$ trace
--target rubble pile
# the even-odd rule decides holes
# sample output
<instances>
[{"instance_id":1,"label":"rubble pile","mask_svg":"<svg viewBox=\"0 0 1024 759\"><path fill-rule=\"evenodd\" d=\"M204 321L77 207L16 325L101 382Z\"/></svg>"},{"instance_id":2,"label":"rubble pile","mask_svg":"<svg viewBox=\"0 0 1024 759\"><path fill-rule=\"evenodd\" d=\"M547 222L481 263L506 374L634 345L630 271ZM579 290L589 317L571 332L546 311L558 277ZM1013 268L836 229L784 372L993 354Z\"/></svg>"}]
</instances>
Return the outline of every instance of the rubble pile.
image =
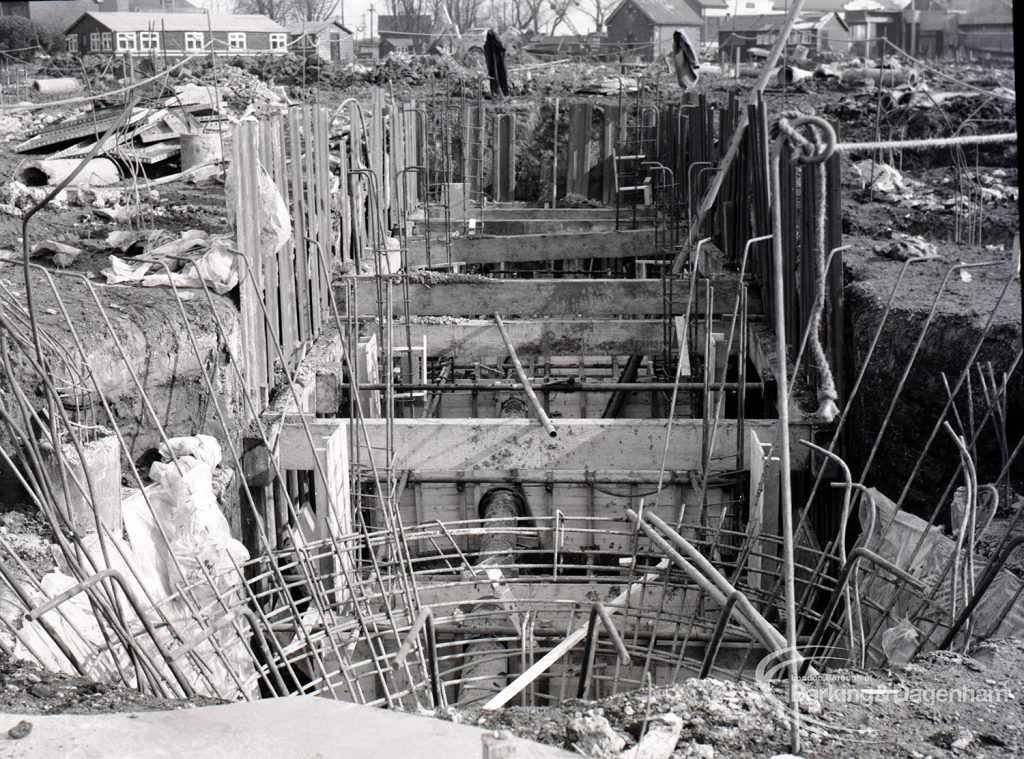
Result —
<instances>
[{"instance_id":1,"label":"rubble pile","mask_svg":"<svg viewBox=\"0 0 1024 759\"><path fill-rule=\"evenodd\" d=\"M199 62L198 66L183 70L178 77L179 82L211 91L216 87L216 99L229 111L241 113L253 108L258 113L267 108L273 109L279 108L289 100L279 87L272 86L267 82L278 82L272 73L260 68L252 69L265 59L254 58L255 63L243 63L241 58L230 64L218 63L216 69L207 61Z\"/></svg>"},{"instance_id":2,"label":"rubble pile","mask_svg":"<svg viewBox=\"0 0 1024 759\"><path fill-rule=\"evenodd\" d=\"M658 756L713 757L718 753L730 755L774 754L773 748L786 740L787 724L779 708L778 694L759 686L746 683L694 678L675 685L624 692L596 702L571 701L554 708L516 707L503 710L475 713L452 711L447 716L456 720L470 722L491 729L510 729L519 736L562 747L589 757L633 757L640 745L643 757L656 741L665 744ZM820 711L820 704L807 700L801 706L812 713Z\"/></svg>"}]
</instances>

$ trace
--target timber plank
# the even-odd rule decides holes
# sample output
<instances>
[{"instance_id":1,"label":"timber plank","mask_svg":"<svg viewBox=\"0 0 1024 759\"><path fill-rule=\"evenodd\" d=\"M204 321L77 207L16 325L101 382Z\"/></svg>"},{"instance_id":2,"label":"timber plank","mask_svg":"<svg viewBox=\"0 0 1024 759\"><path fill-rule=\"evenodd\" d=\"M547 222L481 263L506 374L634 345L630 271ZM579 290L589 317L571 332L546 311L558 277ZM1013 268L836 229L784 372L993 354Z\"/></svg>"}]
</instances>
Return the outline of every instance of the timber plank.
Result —
<instances>
[{"instance_id":1,"label":"timber plank","mask_svg":"<svg viewBox=\"0 0 1024 759\"><path fill-rule=\"evenodd\" d=\"M488 469L557 470L609 469L610 465L621 471L657 469L661 461L667 430L665 420L552 419L559 436L552 439L537 421L526 419L395 419L394 423L395 469L413 472ZM315 446L324 447L319 441L350 425L346 419L326 420L286 415L276 445L284 469L312 469L315 454L309 444L304 426L308 424ZM678 419L673 422L666 467L673 470L697 470L701 460L702 419ZM736 419L720 420L710 467L711 472L733 471L735 464ZM377 461L384 461L387 424L385 419L365 419L365 429L371 451L362 432L357 436L361 462L368 463L371 452ZM755 430L760 440L771 441L777 439L777 420L746 420L746 428ZM806 446L796 445L792 451L794 469L807 468L808 455ZM799 424L791 433L795 441L810 434L810 424Z\"/></svg>"},{"instance_id":2,"label":"timber plank","mask_svg":"<svg viewBox=\"0 0 1024 759\"><path fill-rule=\"evenodd\" d=\"M507 321L506 328L519 356L608 356L653 355L660 353L664 346L662 320L584 320ZM452 356L467 361L507 355L508 351L493 320L465 320L455 323L413 323L408 327L413 345L421 345L426 341L428 355L432 357ZM704 342L702 337L696 342L694 351L703 353ZM699 336L703 334L704 324L694 326ZM401 329L402 343L407 336L404 324ZM739 345L735 340L733 354Z\"/></svg>"},{"instance_id":3,"label":"timber plank","mask_svg":"<svg viewBox=\"0 0 1024 759\"><path fill-rule=\"evenodd\" d=\"M485 282L409 283L409 312L416 316L446 316L469 317L497 312L520 317L537 317L573 316L602 317L643 315L658 316L664 313L665 301L662 280L535 279L529 280L494 280ZM377 315L375 281L371 276L346 277L336 288L337 302L344 302L344 289L353 278L358 292L358 316L373 317ZM716 315L731 314L737 299L737 282L734 276L713 277L714 311ZM673 281L672 316L678 316L686 311L689 279ZM751 290L748 294L748 314L761 314L760 295ZM694 311L703 315L706 311L706 294L703 288L697 288ZM397 297L393 304L393 315L404 315L405 304Z\"/></svg>"},{"instance_id":4,"label":"timber plank","mask_svg":"<svg viewBox=\"0 0 1024 759\"><path fill-rule=\"evenodd\" d=\"M516 263L594 258L603 259L653 257L657 253L653 230L642 229L611 232L535 234L506 237L459 237L451 241L452 261L469 265L491 263ZM426 266L425 244L420 239L409 242L409 266Z\"/></svg>"}]
</instances>

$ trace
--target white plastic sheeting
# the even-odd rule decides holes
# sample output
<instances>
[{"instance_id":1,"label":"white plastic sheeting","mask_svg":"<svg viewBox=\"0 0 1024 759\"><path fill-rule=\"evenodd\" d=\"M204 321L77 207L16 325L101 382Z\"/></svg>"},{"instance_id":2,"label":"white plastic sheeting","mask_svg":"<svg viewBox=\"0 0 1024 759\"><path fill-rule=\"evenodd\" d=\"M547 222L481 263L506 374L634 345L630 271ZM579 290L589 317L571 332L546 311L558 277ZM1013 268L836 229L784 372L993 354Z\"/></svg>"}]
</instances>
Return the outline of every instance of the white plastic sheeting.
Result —
<instances>
[{"instance_id":1,"label":"white plastic sheeting","mask_svg":"<svg viewBox=\"0 0 1024 759\"><path fill-rule=\"evenodd\" d=\"M125 579L128 589L155 627L161 649L169 653L200 634L223 615L224 604L231 608L240 603L243 578L233 568L249 560L247 549L231 536L228 522L220 510L213 491L213 474L223 455L215 437L202 435L173 439L159 449L165 460L153 463L150 474L155 483L123 500L122 513L126 540L111 534L106 535L106 559L97 534L86 537L85 547L96 569L115 568ZM204 663L205 678L183 660L182 670L198 694L229 698L258 696L255 670L250 653L233 627L228 624L194 650ZM79 593L43 617L88 670L88 674L99 681L116 682L119 678L113 658L86 593ZM18 629L15 656L37 662L51 671L75 671L37 620ZM118 591L125 625L170 680L170 672L125 597ZM77 584L75 578L56 570L42 578L43 594L30 589L36 607ZM187 603L170 597L182 586L191 588ZM123 649L118 648L122 670L134 672ZM240 622L243 635L249 635L247 623Z\"/></svg>"},{"instance_id":2,"label":"white plastic sheeting","mask_svg":"<svg viewBox=\"0 0 1024 759\"><path fill-rule=\"evenodd\" d=\"M873 630L879 623L882 609L892 608L881 620L882 635L876 637L867 656L867 666L884 665L886 641L890 650L899 656L906 655L907 641L924 639L923 652L935 649L948 632L953 604L953 571L945 571L956 549L956 541L945 535L939 526L930 526L921 518L896 508L894 503L872 487L861 501L859 515L861 525L875 525L865 539L865 547L898 566L925 583L925 591L915 591L887 581L871 580L872 575L891 576L863 559L859 565L861 594L871 599L869 604L861 601L865 630ZM999 572L971 617L974 634L992 638L1019 637L1024 631L1024 604L1021 580L1005 570ZM976 583L986 570L987 558L974 556L974 578ZM955 610L958 615L969 599L960 582ZM933 598L936 605L921 609L921 595ZM965 548L962 553L961 566L968 559ZM964 634L962 630L955 644L963 641ZM877 511L873 518L871 514L872 501Z\"/></svg>"}]
</instances>

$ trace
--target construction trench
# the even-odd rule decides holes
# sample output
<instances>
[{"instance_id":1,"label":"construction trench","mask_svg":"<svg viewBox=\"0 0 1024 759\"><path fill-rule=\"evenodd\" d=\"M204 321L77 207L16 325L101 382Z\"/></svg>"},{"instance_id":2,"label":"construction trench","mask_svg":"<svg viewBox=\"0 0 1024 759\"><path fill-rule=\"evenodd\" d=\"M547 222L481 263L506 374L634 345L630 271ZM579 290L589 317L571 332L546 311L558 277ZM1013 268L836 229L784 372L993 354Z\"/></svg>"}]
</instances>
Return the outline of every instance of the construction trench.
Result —
<instances>
[{"instance_id":1,"label":"construction trench","mask_svg":"<svg viewBox=\"0 0 1024 759\"><path fill-rule=\"evenodd\" d=\"M781 730L770 745L737 753L821 751L828 736L800 684L826 671L901 666L917 655L1022 635L1024 580L1011 557L1020 543L1021 356L1020 279L1009 253L976 246L940 261L916 248L900 259L866 258L874 242L843 231L843 162L873 156L872 148L844 141L842 123L769 108L757 84L717 100L662 85L556 107L549 176L522 200L522 110L442 87L406 101L376 87L331 108L308 102L222 126L227 232L196 259L177 248L130 258L162 287L110 286L30 258L32 212L22 214L23 250L5 267L0 296L0 437L5 503L27 502L47 527L55 568L27 560L8 532L0 533L3 585L0 646L7 657L164 699L254 700L310 695L401 711L472 715L483 724L514 707L557 708L710 679L761 688ZM981 235L980 211L967 207L963 223ZM662 729L686 745L686 728L678 719Z\"/></svg>"}]
</instances>

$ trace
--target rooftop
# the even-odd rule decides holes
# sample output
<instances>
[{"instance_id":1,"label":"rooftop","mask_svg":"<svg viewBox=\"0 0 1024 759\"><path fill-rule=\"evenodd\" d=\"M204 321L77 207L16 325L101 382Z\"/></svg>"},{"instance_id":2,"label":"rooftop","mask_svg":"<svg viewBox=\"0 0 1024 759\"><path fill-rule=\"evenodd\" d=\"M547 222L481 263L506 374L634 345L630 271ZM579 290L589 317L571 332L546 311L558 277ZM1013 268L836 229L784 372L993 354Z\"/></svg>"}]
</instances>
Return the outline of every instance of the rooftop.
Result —
<instances>
[{"instance_id":1,"label":"rooftop","mask_svg":"<svg viewBox=\"0 0 1024 759\"><path fill-rule=\"evenodd\" d=\"M88 16L98 23L114 32L126 32L152 29L170 32L181 31L204 31L225 32L235 31L280 33L287 31L284 27L266 16L255 14L211 15L192 13L124 12L87 12L77 19L71 26L75 26Z\"/></svg>"},{"instance_id":2,"label":"rooftop","mask_svg":"<svg viewBox=\"0 0 1024 759\"><path fill-rule=\"evenodd\" d=\"M696 0L692 4L686 0L624 0L607 16L610 20L626 3L631 2L656 24L684 24L691 25L700 23L700 15L695 8L724 8L728 6L725 0L708 0L704 2Z\"/></svg>"}]
</instances>

